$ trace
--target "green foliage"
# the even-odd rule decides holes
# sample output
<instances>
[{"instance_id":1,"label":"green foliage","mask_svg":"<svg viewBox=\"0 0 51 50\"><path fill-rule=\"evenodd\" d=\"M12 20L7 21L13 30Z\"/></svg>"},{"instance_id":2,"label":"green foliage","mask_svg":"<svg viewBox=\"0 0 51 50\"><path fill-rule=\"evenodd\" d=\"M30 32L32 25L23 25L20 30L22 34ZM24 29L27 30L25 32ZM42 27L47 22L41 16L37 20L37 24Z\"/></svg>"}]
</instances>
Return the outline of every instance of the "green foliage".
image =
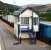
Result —
<instances>
[{"instance_id":1,"label":"green foliage","mask_svg":"<svg viewBox=\"0 0 51 50\"><path fill-rule=\"evenodd\" d=\"M51 9L50 9L48 10L47 11L47 12L51 12Z\"/></svg>"},{"instance_id":2,"label":"green foliage","mask_svg":"<svg viewBox=\"0 0 51 50\"><path fill-rule=\"evenodd\" d=\"M8 4L4 3L0 1L0 15L4 15L2 16L6 15L13 14L13 12L17 10L18 8L19 10L19 6Z\"/></svg>"},{"instance_id":3,"label":"green foliage","mask_svg":"<svg viewBox=\"0 0 51 50\"><path fill-rule=\"evenodd\" d=\"M44 19L42 20L51 21L51 12L46 12L48 13L41 13L40 16L41 17Z\"/></svg>"}]
</instances>

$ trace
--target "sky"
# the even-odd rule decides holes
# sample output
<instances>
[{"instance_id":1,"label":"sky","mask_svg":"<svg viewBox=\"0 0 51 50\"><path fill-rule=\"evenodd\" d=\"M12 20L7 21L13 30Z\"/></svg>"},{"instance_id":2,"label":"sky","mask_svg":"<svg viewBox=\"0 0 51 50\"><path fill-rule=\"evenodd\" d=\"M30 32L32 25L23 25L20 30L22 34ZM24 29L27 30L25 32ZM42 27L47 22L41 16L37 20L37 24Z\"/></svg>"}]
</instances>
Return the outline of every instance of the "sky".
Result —
<instances>
[{"instance_id":1,"label":"sky","mask_svg":"<svg viewBox=\"0 0 51 50\"><path fill-rule=\"evenodd\" d=\"M33 4L43 4L43 5L47 4L51 4L51 0L0 0L1 1L5 3L9 3L10 4L22 6L22 5Z\"/></svg>"}]
</instances>

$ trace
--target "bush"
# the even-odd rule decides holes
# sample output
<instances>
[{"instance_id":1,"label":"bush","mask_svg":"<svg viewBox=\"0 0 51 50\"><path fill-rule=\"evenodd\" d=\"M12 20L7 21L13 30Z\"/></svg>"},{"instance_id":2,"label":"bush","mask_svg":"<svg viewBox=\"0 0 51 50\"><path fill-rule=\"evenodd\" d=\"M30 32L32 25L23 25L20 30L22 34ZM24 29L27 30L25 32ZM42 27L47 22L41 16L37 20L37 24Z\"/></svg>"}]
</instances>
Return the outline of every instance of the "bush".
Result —
<instances>
[{"instance_id":1,"label":"bush","mask_svg":"<svg viewBox=\"0 0 51 50\"><path fill-rule=\"evenodd\" d=\"M43 13L45 14L41 13L40 16L41 17L45 20L47 21L51 21L51 12L46 12L48 13Z\"/></svg>"}]
</instances>

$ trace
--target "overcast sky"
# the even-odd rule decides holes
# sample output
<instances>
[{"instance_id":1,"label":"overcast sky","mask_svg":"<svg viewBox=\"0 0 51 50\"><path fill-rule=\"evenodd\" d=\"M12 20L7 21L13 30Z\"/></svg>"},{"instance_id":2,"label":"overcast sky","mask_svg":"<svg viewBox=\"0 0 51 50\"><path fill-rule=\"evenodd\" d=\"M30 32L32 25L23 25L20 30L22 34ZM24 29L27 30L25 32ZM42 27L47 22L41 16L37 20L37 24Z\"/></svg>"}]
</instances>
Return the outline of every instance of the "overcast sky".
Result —
<instances>
[{"instance_id":1,"label":"overcast sky","mask_svg":"<svg viewBox=\"0 0 51 50\"><path fill-rule=\"evenodd\" d=\"M19 5L20 6L28 4L47 4L51 3L51 0L0 0L0 1L4 1L3 2L15 5Z\"/></svg>"}]
</instances>

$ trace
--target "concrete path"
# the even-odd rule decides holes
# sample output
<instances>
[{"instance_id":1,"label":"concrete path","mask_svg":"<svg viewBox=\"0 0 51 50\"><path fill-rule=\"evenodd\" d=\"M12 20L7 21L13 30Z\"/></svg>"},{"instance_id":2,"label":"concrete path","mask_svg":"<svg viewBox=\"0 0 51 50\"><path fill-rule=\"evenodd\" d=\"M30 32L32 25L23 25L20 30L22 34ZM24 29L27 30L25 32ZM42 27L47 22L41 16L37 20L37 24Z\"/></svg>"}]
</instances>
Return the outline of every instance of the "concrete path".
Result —
<instances>
[{"instance_id":1,"label":"concrete path","mask_svg":"<svg viewBox=\"0 0 51 50\"><path fill-rule=\"evenodd\" d=\"M34 45L29 44L29 41L24 40L23 42L22 40L22 44L16 45L13 44L17 42L17 41L11 33L12 33L13 29L14 28L12 28L8 25L7 24L0 20L0 50L49 50L50 49L51 50L50 46L51 47L50 45L49 47L49 45L43 42L37 40L37 44L36 45L32 44Z\"/></svg>"}]
</instances>

